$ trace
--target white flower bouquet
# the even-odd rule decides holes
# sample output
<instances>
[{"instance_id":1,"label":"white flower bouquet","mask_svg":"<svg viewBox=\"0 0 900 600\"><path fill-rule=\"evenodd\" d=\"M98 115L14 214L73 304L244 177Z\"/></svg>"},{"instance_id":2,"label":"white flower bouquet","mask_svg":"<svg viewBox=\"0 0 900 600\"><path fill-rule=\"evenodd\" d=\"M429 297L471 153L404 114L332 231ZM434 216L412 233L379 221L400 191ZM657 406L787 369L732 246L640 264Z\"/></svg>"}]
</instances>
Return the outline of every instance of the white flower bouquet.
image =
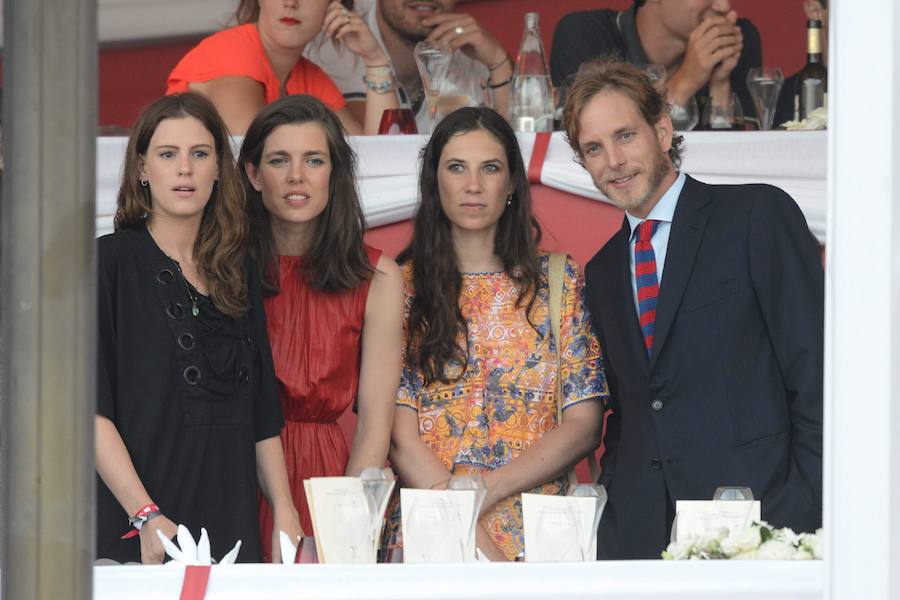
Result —
<instances>
[{"instance_id":1,"label":"white flower bouquet","mask_svg":"<svg viewBox=\"0 0 900 600\"><path fill-rule=\"evenodd\" d=\"M693 536L671 543L661 556L667 560L699 560L714 559L799 560L822 559L823 553L823 536L821 528L814 533L806 533L798 534L788 528L775 529L764 521L755 522L749 527L729 531L724 528L716 532L701 536Z\"/></svg>"}]
</instances>

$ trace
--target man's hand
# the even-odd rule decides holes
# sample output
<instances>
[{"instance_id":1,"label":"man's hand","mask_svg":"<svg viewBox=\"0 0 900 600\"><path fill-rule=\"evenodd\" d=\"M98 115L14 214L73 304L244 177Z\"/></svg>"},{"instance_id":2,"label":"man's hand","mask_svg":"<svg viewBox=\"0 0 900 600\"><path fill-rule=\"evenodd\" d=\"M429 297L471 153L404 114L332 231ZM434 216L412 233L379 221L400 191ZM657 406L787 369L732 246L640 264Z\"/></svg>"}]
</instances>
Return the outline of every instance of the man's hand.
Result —
<instances>
[{"instance_id":1,"label":"man's hand","mask_svg":"<svg viewBox=\"0 0 900 600\"><path fill-rule=\"evenodd\" d=\"M157 530L161 531L166 538L170 539L174 539L177 533L177 525L163 515L160 515L144 523L140 530L139 534L141 549L141 562L144 564L162 564L165 557L165 550L157 534Z\"/></svg>"},{"instance_id":2,"label":"man's hand","mask_svg":"<svg viewBox=\"0 0 900 600\"><path fill-rule=\"evenodd\" d=\"M713 88L728 82L731 71L735 68L742 49L743 40L740 28L736 25L737 15L735 11L731 11L727 14L704 18L690 35L684 58L680 66L669 82L668 88L670 100L678 104L683 104L707 83Z\"/></svg>"},{"instance_id":3,"label":"man's hand","mask_svg":"<svg viewBox=\"0 0 900 600\"><path fill-rule=\"evenodd\" d=\"M434 28L425 39L429 41L439 41L448 44L452 50L460 49L468 56L490 68L497 65L506 59L506 52L496 38L488 31L482 28L480 24L470 15L457 13L435 15L422 20L423 25Z\"/></svg>"}]
</instances>

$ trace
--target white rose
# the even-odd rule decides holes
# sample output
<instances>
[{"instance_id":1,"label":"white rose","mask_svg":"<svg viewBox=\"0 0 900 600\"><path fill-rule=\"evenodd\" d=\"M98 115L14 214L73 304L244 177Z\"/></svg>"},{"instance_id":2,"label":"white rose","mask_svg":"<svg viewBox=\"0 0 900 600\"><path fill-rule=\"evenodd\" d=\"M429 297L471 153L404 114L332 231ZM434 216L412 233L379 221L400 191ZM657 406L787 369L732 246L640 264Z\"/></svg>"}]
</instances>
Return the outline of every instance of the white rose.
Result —
<instances>
[{"instance_id":1,"label":"white rose","mask_svg":"<svg viewBox=\"0 0 900 600\"><path fill-rule=\"evenodd\" d=\"M684 560L690 557L694 549L695 544L697 540L693 537L688 537L678 541L674 541L670 543L666 551L671 559L676 560Z\"/></svg>"},{"instance_id":2,"label":"white rose","mask_svg":"<svg viewBox=\"0 0 900 600\"><path fill-rule=\"evenodd\" d=\"M762 560L790 560L794 557L795 549L792 545L778 540L770 539L762 544L757 551L757 559Z\"/></svg>"},{"instance_id":3,"label":"white rose","mask_svg":"<svg viewBox=\"0 0 900 600\"><path fill-rule=\"evenodd\" d=\"M795 551L793 558L795 560L810 560L814 557L809 551L802 547Z\"/></svg>"},{"instance_id":4,"label":"white rose","mask_svg":"<svg viewBox=\"0 0 900 600\"><path fill-rule=\"evenodd\" d=\"M747 528L731 531L727 537L720 542L720 546L722 550L726 555L731 556L744 552L754 550L761 544L761 538L759 528L751 526Z\"/></svg>"},{"instance_id":5,"label":"white rose","mask_svg":"<svg viewBox=\"0 0 900 600\"><path fill-rule=\"evenodd\" d=\"M821 560L824 554L824 538L821 527L814 533L809 533L801 535L801 545L809 552L810 552L813 558Z\"/></svg>"}]
</instances>

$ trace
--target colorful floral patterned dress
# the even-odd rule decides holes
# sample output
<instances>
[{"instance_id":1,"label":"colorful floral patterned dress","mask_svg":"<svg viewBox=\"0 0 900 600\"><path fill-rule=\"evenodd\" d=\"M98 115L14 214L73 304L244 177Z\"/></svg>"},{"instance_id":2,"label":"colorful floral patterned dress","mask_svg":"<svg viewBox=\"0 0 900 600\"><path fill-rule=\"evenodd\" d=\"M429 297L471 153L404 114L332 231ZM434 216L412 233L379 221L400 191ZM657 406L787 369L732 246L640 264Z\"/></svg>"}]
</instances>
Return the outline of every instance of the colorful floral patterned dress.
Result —
<instances>
[{"instance_id":1,"label":"colorful floral patterned dress","mask_svg":"<svg viewBox=\"0 0 900 600\"><path fill-rule=\"evenodd\" d=\"M438 382L423 387L421 374L404 365L397 401L398 406L418 412L420 436L453 474L482 474L500 468L528 450L544 433L557 427L556 358L549 312L547 274L550 256L541 252L542 283L532 311L533 327L526 318L525 306L517 307L518 288L506 273L463 274L460 308L468 327L468 364L463 378L449 384ZM584 299L582 274L574 261L568 257L565 268L560 336L562 349L563 411L583 401L606 401L608 393L598 341L594 333ZM482 517L482 522L500 549L512 560L522 551L524 544L520 495L512 496L499 502ZM532 493L559 494L565 489L565 476L536 487ZM403 265L407 312L413 296L411 264ZM398 546L399 512L395 510L391 518L389 545ZM456 375L462 367L450 364L447 371Z\"/></svg>"}]
</instances>

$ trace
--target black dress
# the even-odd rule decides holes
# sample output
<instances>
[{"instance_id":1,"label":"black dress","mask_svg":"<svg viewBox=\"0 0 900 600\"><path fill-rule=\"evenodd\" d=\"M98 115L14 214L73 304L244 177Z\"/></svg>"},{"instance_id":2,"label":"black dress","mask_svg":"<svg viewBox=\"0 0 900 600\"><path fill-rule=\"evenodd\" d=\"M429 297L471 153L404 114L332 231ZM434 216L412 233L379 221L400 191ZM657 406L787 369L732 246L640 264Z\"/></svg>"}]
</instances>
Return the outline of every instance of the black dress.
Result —
<instances>
[{"instance_id":1,"label":"black dress","mask_svg":"<svg viewBox=\"0 0 900 600\"><path fill-rule=\"evenodd\" d=\"M118 232L98 239L98 415L109 418L117 427L141 481L163 514L177 524L184 524L197 540L202 526L210 532L212 557L219 559L240 539L242 543L238 561L258 561L261 557L257 517L257 478L255 442L279 435L283 420L267 335L260 288L253 263L248 259L245 269L252 309L239 319L221 314L208 298L190 291L198 300L199 314L194 318L187 284L172 260L159 249L146 230ZM120 539L130 529L125 512L98 476L97 517L97 557L140 562L140 538Z\"/></svg>"}]
</instances>

